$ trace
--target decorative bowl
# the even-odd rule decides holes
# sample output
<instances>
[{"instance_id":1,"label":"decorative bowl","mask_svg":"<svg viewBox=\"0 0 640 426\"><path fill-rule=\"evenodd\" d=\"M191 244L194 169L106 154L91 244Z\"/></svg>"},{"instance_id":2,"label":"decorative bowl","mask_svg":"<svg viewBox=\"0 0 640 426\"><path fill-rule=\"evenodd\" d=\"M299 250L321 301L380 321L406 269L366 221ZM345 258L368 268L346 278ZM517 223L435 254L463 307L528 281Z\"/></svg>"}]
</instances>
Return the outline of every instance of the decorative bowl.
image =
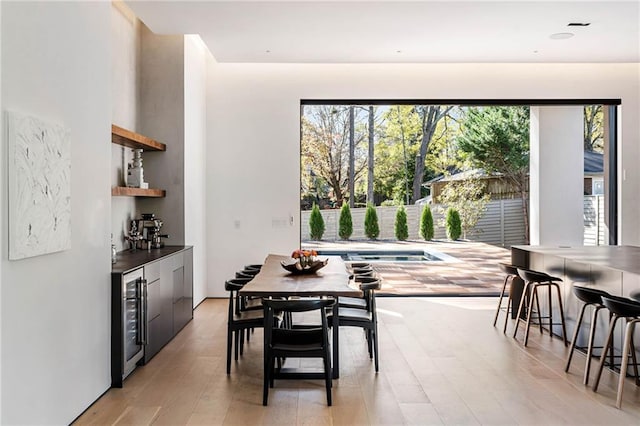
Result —
<instances>
[{"instance_id":1,"label":"decorative bowl","mask_svg":"<svg viewBox=\"0 0 640 426\"><path fill-rule=\"evenodd\" d=\"M327 259L323 260L317 260L313 261L304 267L298 262L286 263L282 260L281 264L283 268L291 273L296 275L301 274L312 274L316 272L327 264L328 260Z\"/></svg>"}]
</instances>

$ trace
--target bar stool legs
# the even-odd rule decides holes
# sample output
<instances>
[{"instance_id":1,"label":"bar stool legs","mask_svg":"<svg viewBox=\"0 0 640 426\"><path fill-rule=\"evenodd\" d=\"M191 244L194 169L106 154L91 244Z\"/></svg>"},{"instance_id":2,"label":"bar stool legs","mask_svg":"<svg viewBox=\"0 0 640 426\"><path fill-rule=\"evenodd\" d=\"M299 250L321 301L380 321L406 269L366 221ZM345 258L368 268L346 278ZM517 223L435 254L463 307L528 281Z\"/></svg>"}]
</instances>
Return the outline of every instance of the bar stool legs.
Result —
<instances>
[{"instance_id":1,"label":"bar stool legs","mask_svg":"<svg viewBox=\"0 0 640 426\"><path fill-rule=\"evenodd\" d=\"M623 390L626 373L628 365L628 361L630 350L633 360L636 379L636 385L638 382L638 372L635 348L633 341L633 333L635 328L635 324L640 321L640 319L629 320L626 326L625 336L622 355L622 362L617 392L616 407L621 408Z\"/></svg>"},{"instance_id":2,"label":"bar stool legs","mask_svg":"<svg viewBox=\"0 0 640 426\"><path fill-rule=\"evenodd\" d=\"M583 380L583 384L588 385L592 357L593 355L593 348L598 315L599 311L605 307L588 303L584 303L581 309L577 321L573 337L570 345L570 349L565 368L565 372L569 371L574 350L576 347L578 337L585 311L588 306L593 306L594 308L592 315L587 346L586 363Z\"/></svg>"},{"instance_id":3,"label":"bar stool legs","mask_svg":"<svg viewBox=\"0 0 640 426\"><path fill-rule=\"evenodd\" d=\"M538 310L538 324L542 334L542 318L540 314L538 288L543 286L548 288L549 304L549 331L551 338L553 335L553 321L552 288L555 288L559 306L562 331L562 336L565 346L567 345L566 329L562 299L560 288L556 281L561 281L559 278L553 277L545 273L527 270L518 269L518 274L525 282L525 287L522 298L520 302L514 330L513 337L516 338L519 324L523 310L525 299L528 299L528 312L526 318L526 325L524 342L524 346L528 345L528 340L533 312L533 304L535 303Z\"/></svg>"}]
</instances>

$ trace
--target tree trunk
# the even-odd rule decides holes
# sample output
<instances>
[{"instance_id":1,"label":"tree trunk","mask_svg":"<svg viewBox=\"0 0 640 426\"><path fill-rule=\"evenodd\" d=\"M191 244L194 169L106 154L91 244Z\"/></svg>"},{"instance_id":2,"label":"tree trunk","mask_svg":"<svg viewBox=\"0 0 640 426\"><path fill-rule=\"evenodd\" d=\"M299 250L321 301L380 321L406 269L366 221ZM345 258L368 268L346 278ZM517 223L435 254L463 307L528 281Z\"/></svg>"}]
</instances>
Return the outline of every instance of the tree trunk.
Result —
<instances>
[{"instance_id":1,"label":"tree trunk","mask_svg":"<svg viewBox=\"0 0 640 426\"><path fill-rule=\"evenodd\" d=\"M355 127L354 106L350 106L349 109L349 178L348 182L349 202L349 206L354 209L355 206L355 193L354 195L355 179Z\"/></svg>"},{"instance_id":2,"label":"tree trunk","mask_svg":"<svg viewBox=\"0 0 640 426\"><path fill-rule=\"evenodd\" d=\"M434 134L438 123L453 107L448 107L442 111L440 106L428 106L421 109L422 127L422 136L419 153L416 159L413 184L412 189L413 196L412 203L414 203L421 198L422 187L426 157L429 145Z\"/></svg>"},{"instance_id":3,"label":"tree trunk","mask_svg":"<svg viewBox=\"0 0 640 426\"><path fill-rule=\"evenodd\" d=\"M369 123L368 130L369 134L368 147L368 166L367 189L367 203L374 203L374 107L369 105Z\"/></svg>"}]
</instances>

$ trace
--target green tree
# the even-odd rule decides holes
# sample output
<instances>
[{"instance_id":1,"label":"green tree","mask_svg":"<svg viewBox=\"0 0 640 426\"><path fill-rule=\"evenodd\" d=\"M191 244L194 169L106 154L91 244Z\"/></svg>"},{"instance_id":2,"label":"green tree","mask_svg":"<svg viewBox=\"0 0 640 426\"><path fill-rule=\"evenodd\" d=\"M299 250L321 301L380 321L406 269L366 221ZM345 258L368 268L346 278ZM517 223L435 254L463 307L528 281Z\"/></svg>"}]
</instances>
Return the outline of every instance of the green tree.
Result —
<instances>
[{"instance_id":1,"label":"green tree","mask_svg":"<svg viewBox=\"0 0 640 426\"><path fill-rule=\"evenodd\" d=\"M434 234L434 229L433 216L429 205L425 205L423 209L421 214L420 225L420 235L427 241L433 240Z\"/></svg>"},{"instance_id":2,"label":"green tree","mask_svg":"<svg viewBox=\"0 0 640 426\"><path fill-rule=\"evenodd\" d=\"M466 239L474 231L478 221L482 216L486 210L486 206L490 199L490 195L486 190L486 185L481 179L471 177L470 178L453 181L448 182L444 187L439 197L441 203L454 209L459 213L461 221L462 236Z\"/></svg>"},{"instance_id":3,"label":"green tree","mask_svg":"<svg viewBox=\"0 0 640 426\"><path fill-rule=\"evenodd\" d=\"M364 222L365 231L365 235L370 239L374 240L378 237L380 232L379 227L378 219L376 210L373 204L369 203L366 208Z\"/></svg>"},{"instance_id":4,"label":"green tree","mask_svg":"<svg viewBox=\"0 0 640 426\"><path fill-rule=\"evenodd\" d=\"M398 207L396 212L395 223L395 235L398 240L403 241L407 240L409 233L407 221L407 216L405 207L402 205Z\"/></svg>"},{"instance_id":5,"label":"green tree","mask_svg":"<svg viewBox=\"0 0 640 426\"><path fill-rule=\"evenodd\" d=\"M584 107L584 149L587 151L603 152L604 148L604 142L603 105L588 105Z\"/></svg>"},{"instance_id":6,"label":"green tree","mask_svg":"<svg viewBox=\"0 0 640 426\"><path fill-rule=\"evenodd\" d=\"M456 240L460 238L461 234L461 220L458 211L451 207L446 210L446 229L447 237L451 240Z\"/></svg>"},{"instance_id":7,"label":"green tree","mask_svg":"<svg viewBox=\"0 0 640 426\"><path fill-rule=\"evenodd\" d=\"M325 230L325 223L319 208L317 204L314 203L310 215L309 220L310 234L310 238L314 240L321 240Z\"/></svg>"},{"instance_id":8,"label":"green tree","mask_svg":"<svg viewBox=\"0 0 640 426\"><path fill-rule=\"evenodd\" d=\"M339 237L344 240L348 240L351 236L353 232L352 217L350 208L348 203L343 203L340 214L339 221Z\"/></svg>"},{"instance_id":9,"label":"green tree","mask_svg":"<svg viewBox=\"0 0 640 426\"><path fill-rule=\"evenodd\" d=\"M529 225L527 199L529 160L529 107L500 107L473 107L467 109L461 126L461 134L457 139L460 150L464 152L473 165L482 169L489 175L501 174L506 180L511 182L520 194L525 228L525 240L529 240Z\"/></svg>"}]
</instances>

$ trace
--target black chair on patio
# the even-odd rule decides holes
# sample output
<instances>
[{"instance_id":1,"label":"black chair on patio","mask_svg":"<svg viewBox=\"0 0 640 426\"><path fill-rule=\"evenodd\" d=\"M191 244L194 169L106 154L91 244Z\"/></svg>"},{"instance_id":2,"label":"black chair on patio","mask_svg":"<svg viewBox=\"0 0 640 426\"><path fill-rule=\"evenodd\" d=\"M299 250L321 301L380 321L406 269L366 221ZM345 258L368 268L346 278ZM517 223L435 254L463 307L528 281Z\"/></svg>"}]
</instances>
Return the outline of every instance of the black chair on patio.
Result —
<instances>
[{"instance_id":1,"label":"black chair on patio","mask_svg":"<svg viewBox=\"0 0 640 426\"><path fill-rule=\"evenodd\" d=\"M335 304L335 299L301 299L285 300L263 299L264 313L264 364L263 405L267 406L268 400L269 387L273 387L274 381L282 366L279 362L277 371L275 367L276 359L293 358L322 358L324 367L324 377L326 389L327 405L332 406L331 388L332 384L331 355L328 336L328 322L326 310ZM304 313L303 312L319 311L320 324L308 325L291 325L281 328L275 326L277 313ZM292 373L285 377L290 378L309 378L309 374L303 373Z\"/></svg>"}]
</instances>

